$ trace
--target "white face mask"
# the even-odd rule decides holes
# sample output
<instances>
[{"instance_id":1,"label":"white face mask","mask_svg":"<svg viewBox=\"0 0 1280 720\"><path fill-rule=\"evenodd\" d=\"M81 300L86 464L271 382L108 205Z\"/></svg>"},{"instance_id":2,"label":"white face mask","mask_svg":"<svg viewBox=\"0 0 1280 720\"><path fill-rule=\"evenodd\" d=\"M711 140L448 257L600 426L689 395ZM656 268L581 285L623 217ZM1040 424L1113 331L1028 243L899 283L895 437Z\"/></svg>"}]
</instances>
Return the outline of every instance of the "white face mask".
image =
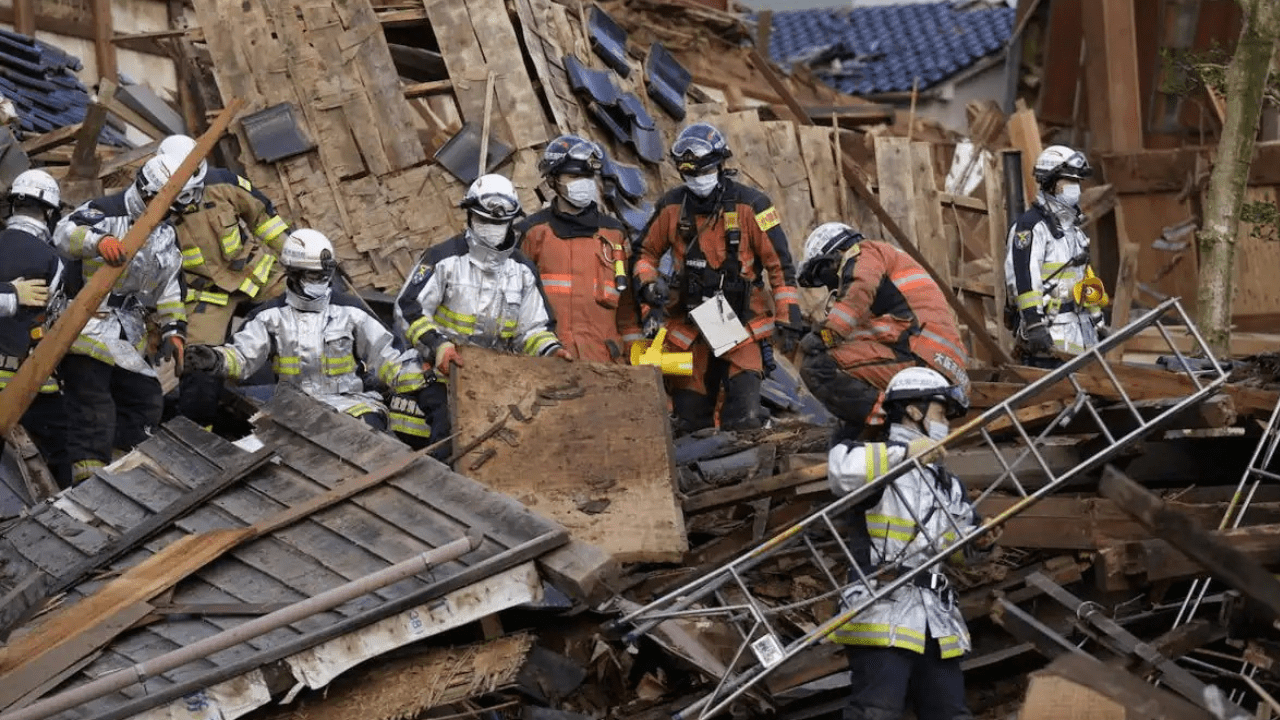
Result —
<instances>
[{"instance_id":1,"label":"white face mask","mask_svg":"<svg viewBox=\"0 0 1280 720\"><path fill-rule=\"evenodd\" d=\"M949 433L949 423L925 419L923 425L927 436L934 441L940 441L946 438Z\"/></svg>"},{"instance_id":2,"label":"white face mask","mask_svg":"<svg viewBox=\"0 0 1280 720\"><path fill-rule=\"evenodd\" d=\"M1074 207L1078 205L1081 197L1081 185L1078 183L1064 183L1059 194L1059 198L1063 204L1069 207Z\"/></svg>"},{"instance_id":3,"label":"white face mask","mask_svg":"<svg viewBox=\"0 0 1280 720\"><path fill-rule=\"evenodd\" d=\"M471 230L481 243L491 248L501 247L507 236L510 224L506 222L498 223L485 222L477 219L471 223Z\"/></svg>"},{"instance_id":4,"label":"white face mask","mask_svg":"<svg viewBox=\"0 0 1280 720\"><path fill-rule=\"evenodd\" d=\"M327 282L303 282L301 285L302 292L300 294L305 300L314 300L324 296L330 291L330 284Z\"/></svg>"},{"instance_id":5,"label":"white face mask","mask_svg":"<svg viewBox=\"0 0 1280 720\"><path fill-rule=\"evenodd\" d=\"M594 178L578 178L564 183L564 189L562 196L567 203L576 208L585 208L594 202L598 201L599 195L598 186Z\"/></svg>"},{"instance_id":6,"label":"white face mask","mask_svg":"<svg viewBox=\"0 0 1280 720\"><path fill-rule=\"evenodd\" d=\"M695 195L701 198L705 198L718 186L719 176L718 170L714 170L703 175L687 175L683 176L685 186Z\"/></svg>"}]
</instances>

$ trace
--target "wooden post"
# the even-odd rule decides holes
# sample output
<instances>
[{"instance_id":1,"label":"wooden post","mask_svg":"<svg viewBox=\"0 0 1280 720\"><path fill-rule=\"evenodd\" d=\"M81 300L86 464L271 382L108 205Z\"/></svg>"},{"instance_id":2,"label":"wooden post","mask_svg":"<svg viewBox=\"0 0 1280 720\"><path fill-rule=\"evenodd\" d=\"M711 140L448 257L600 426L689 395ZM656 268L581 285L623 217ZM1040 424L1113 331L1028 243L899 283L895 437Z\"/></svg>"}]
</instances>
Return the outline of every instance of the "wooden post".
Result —
<instances>
[{"instance_id":1,"label":"wooden post","mask_svg":"<svg viewBox=\"0 0 1280 720\"><path fill-rule=\"evenodd\" d=\"M1007 233L1011 223L1007 216L1004 197L1005 193L1004 186L1003 163L994 152L984 164L983 175L986 194L989 253L992 265L993 300L996 324L996 337L1001 348L1007 353L1012 349L1012 338L1010 332L1004 325L1003 318L1004 309L1007 301L1007 290L1005 274L1005 260Z\"/></svg>"},{"instance_id":2,"label":"wooden post","mask_svg":"<svg viewBox=\"0 0 1280 720\"><path fill-rule=\"evenodd\" d=\"M117 60L115 46L113 42L114 30L111 8L111 0L92 0L91 10L92 14L95 52L99 79L118 80Z\"/></svg>"},{"instance_id":3,"label":"wooden post","mask_svg":"<svg viewBox=\"0 0 1280 720\"><path fill-rule=\"evenodd\" d=\"M34 0L13 0L13 10L14 18L13 23L15 31L21 34L29 36L34 36L36 29L36 16Z\"/></svg>"},{"instance_id":4,"label":"wooden post","mask_svg":"<svg viewBox=\"0 0 1280 720\"><path fill-rule=\"evenodd\" d=\"M1037 193L1037 184L1034 179L1034 164L1043 149L1036 117L1034 111L1022 107L1010 117L1008 125L1011 142L1021 153L1023 173L1023 182L1026 204L1029 208ZM1003 206L1003 197L1000 202Z\"/></svg>"},{"instance_id":5,"label":"wooden post","mask_svg":"<svg viewBox=\"0 0 1280 720\"><path fill-rule=\"evenodd\" d=\"M0 435L7 433L21 418L46 378L48 378L124 270L124 266L114 267L104 265L90 279L28 358L22 363L12 379L0 393ZM152 231L164 218L184 184L230 124L231 120L244 104L240 98L232 98L208 131L200 137L195 147L121 240L129 260L143 246Z\"/></svg>"},{"instance_id":6,"label":"wooden post","mask_svg":"<svg viewBox=\"0 0 1280 720\"><path fill-rule=\"evenodd\" d=\"M1133 3L1110 0L1083 0L1082 6L1086 51L1085 81L1089 99L1089 126L1093 137L1092 150L1135 151L1143 149L1143 128L1136 42L1136 27Z\"/></svg>"}]
</instances>

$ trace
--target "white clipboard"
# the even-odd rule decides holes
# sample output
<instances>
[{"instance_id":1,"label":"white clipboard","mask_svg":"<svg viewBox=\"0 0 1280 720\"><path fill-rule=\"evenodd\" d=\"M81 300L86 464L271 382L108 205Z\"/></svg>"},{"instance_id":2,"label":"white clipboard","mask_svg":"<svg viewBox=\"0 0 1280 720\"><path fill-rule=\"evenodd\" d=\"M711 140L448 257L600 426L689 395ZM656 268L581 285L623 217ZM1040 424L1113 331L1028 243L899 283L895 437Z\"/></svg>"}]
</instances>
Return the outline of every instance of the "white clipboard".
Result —
<instances>
[{"instance_id":1,"label":"white clipboard","mask_svg":"<svg viewBox=\"0 0 1280 720\"><path fill-rule=\"evenodd\" d=\"M721 291L692 310L690 315L710 345L715 356L719 357L749 338L749 334Z\"/></svg>"}]
</instances>

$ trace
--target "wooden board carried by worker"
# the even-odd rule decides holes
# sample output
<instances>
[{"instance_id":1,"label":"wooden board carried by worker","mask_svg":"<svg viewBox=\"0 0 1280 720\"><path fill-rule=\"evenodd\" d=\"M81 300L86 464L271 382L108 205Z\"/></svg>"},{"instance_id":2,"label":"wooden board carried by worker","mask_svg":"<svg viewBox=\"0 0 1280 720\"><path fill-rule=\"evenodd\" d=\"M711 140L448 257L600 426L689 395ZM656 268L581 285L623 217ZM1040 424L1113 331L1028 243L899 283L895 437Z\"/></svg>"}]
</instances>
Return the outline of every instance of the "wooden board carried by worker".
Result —
<instances>
[{"instance_id":1,"label":"wooden board carried by worker","mask_svg":"<svg viewBox=\"0 0 1280 720\"><path fill-rule=\"evenodd\" d=\"M458 447L479 436L505 415L510 414L501 430L457 461L454 469L516 499L531 510L568 527L573 537L611 552L620 562L677 562L687 549L683 516L674 494L674 458L661 380L656 369L501 354L476 348L463 348L463 367L450 378L451 406Z\"/></svg>"},{"instance_id":2,"label":"wooden board carried by worker","mask_svg":"<svg viewBox=\"0 0 1280 720\"><path fill-rule=\"evenodd\" d=\"M1123 706L1098 692L1055 675L1035 674L1031 679L1024 702L1018 716L1018 720L1124 720L1126 714Z\"/></svg>"}]
</instances>

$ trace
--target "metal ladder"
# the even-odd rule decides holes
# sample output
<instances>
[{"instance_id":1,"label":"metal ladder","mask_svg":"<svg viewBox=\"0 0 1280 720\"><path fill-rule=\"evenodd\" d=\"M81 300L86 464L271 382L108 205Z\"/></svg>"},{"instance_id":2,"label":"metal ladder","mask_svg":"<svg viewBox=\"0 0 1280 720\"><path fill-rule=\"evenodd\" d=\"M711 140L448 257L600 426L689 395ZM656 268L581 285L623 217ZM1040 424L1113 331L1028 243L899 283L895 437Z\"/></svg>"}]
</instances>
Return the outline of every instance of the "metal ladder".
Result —
<instances>
[{"instance_id":1,"label":"metal ladder","mask_svg":"<svg viewBox=\"0 0 1280 720\"><path fill-rule=\"evenodd\" d=\"M1044 496L1097 467L1180 412L1201 401L1227 381L1227 375L1176 299L1169 299L1113 334L1106 340L953 431L942 443L947 447L976 432L1000 464L1003 473L975 501L981 514L983 501L996 489L1017 493L1018 501L965 533L951 521L954 543L929 536L916 517L918 531L937 551L916 568L887 565L867 575L858 566L837 525L837 518L880 489L896 492L892 481L908 472L924 469L917 458L908 458L877 479L840 498L725 565L670 592L606 625L606 629L630 644L671 620L719 621L730 625L740 641L713 690L673 715L678 720L716 716L790 660L875 603L906 584L993 527L1022 512ZM1155 327L1179 365L1174 375L1189 379L1187 395L1152 415L1141 412L1124 385L1124 377L1104 355L1148 327ZM792 555L807 556L821 571L828 587L815 597L781 605L751 591L750 575ZM1041 452L1053 432L1078 419L1090 424L1087 431L1098 435L1087 456L1060 474L1052 468ZM841 602L837 615L808 630L787 620L787 614L828 599L842 600L852 594L861 599ZM1206 368L1197 373L1160 319L1168 313L1182 320L1194 343L1193 354L1207 359ZM1046 399L1062 406L1034 436L1018 411L1024 408L1043 415ZM1107 414L1097 396L1108 396L1119 402L1120 418ZM994 437L998 434L1013 434L1014 449L1001 449ZM1029 492L1030 470L1040 477L1041 486ZM1124 428L1112 432L1103 415ZM891 581L879 579L893 572Z\"/></svg>"}]
</instances>

